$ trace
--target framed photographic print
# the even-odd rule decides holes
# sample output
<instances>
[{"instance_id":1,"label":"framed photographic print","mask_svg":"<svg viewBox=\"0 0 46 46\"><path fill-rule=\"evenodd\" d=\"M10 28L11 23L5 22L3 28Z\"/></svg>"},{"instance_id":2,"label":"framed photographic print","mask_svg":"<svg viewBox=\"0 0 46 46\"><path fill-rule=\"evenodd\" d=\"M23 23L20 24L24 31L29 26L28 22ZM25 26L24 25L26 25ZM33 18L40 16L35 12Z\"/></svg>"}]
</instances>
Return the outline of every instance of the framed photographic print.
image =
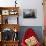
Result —
<instances>
[{"instance_id":1,"label":"framed photographic print","mask_svg":"<svg viewBox=\"0 0 46 46\"><path fill-rule=\"evenodd\" d=\"M2 10L2 15L9 15L9 10Z\"/></svg>"},{"instance_id":2,"label":"framed photographic print","mask_svg":"<svg viewBox=\"0 0 46 46\"><path fill-rule=\"evenodd\" d=\"M9 14L12 15L16 15L17 13L17 11L15 10L10 10Z\"/></svg>"},{"instance_id":3,"label":"framed photographic print","mask_svg":"<svg viewBox=\"0 0 46 46\"><path fill-rule=\"evenodd\" d=\"M34 9L23 9L23 18L36 18L36 10Z\"/></svg>"}]
</instances>

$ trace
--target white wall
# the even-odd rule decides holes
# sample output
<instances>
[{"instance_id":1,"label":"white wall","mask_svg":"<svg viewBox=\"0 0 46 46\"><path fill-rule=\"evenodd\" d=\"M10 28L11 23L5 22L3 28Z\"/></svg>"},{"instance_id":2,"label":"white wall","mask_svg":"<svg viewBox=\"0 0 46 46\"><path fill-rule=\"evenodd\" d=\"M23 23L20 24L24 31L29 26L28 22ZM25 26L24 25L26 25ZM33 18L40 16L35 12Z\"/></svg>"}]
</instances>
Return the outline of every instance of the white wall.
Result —
<instances>
[{"instance_id":1,"label":"white wall","mask_svg":"<svg viewBox=\"0 0 46 46\"><path fill-rule=\"evenodd\" d=\"M23 10L21 10L20 14L21 12L20 17L20 25L25 26L43 26L43 11L42 0L23 0L25 1L22 0L17 2L21 2L20 3L22 7L19 9L36 9L36 14L37 18L35 19L24 19L23 16L23 12L22 14Z\"/></svg>"},{"instance_id":2,"label":"white wall","mask_svg":"<svg viewBox=\"0 0 46 46\"><path fill-rule=\"evenodd\" d=\"M1 7L5 7L14 6L15 5L14 1L16 0L0 0L0 5Z\"/></svg>"},{"instance_id":3,"label":"white wall","mask_svg":"<svg viewBox=\"0 0 46 46\"><path fill-rule=\"evenodd\" d=\"M17 0L18 4L20 7L20 11L19 24L22 26L43 26L43 11L42 0ZM36 9L36 14L37 18L35 19L29 18L31 19L24 19L23 16L23 9ZM8 0L10 1L6 0L0 0L0 6L14 6L15 5L14 1L16 0Z\"/></svg>"}]
</instances>

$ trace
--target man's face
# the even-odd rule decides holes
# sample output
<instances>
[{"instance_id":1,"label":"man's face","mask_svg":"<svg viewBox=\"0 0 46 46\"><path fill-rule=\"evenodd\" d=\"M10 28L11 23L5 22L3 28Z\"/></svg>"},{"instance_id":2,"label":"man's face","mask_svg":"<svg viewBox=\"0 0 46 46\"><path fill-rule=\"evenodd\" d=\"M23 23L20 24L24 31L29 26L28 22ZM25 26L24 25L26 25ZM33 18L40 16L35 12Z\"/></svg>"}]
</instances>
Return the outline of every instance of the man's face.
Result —
<instances>
[{"instance_id":1,"label":"man's face","mask_svg":"<svg viewBox=\"0 0 46 46\"><path fill-rule=\"evenodd\" d=\"M37 40L34 36L30 37L29 38L25 40L25 43L29 46L36 45L38 41Z\"/></svg>"}]
</instances>

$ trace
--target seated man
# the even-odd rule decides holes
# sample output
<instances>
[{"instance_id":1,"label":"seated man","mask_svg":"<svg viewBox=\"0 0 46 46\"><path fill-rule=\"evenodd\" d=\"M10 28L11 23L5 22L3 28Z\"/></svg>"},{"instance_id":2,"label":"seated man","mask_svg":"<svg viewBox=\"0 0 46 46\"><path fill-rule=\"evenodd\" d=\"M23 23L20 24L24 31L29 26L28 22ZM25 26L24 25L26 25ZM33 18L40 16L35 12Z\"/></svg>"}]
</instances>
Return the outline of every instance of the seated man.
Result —
<instances>
[{"instance_id":1,"label":"seated man","mask_svg":"<svg viewBox=\"0 0 46 46\"><path fill-rule=\"evenodd\" d=\"M22 46L41 46L38 40L37 41L37 36L35 32L30 28L28 29L26 30L28 31L26 31L21 43Z\"/></svg>"}]
</instances>

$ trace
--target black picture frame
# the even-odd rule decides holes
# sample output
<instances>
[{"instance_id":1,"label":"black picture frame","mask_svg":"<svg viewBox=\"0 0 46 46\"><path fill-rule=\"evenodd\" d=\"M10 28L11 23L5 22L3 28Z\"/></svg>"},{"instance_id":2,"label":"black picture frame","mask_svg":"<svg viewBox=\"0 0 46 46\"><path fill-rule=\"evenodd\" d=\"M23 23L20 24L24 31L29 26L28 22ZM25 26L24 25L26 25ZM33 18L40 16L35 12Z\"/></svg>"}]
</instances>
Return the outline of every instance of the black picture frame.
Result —
<instances>
[{"instance_id":1,"label":"black picture frame","mask_svg":"<svg viewBox=\"0 0 46 46\"><path fill-rule=\"evenodd\" d=\"M36 18L36 10L34 9L23 9L23 18Z\"/></svg>"}]
</instances>

